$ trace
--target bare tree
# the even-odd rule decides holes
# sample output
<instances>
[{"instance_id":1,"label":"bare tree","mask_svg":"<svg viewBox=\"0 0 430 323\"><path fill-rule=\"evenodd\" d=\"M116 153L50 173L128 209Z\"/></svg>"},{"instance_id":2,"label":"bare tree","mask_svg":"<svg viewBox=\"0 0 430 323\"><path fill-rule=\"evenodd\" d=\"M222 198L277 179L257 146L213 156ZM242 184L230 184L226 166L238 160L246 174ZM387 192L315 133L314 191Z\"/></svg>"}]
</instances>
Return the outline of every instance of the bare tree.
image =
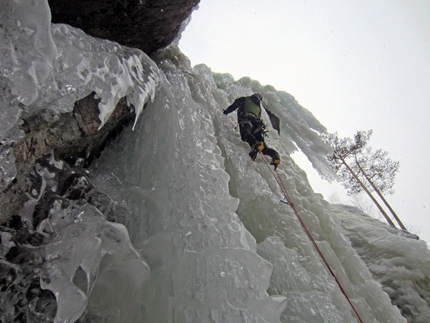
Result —
<instances>
[{"instance_id":1,"label":"bare tree","mask_svg":"<svg viewBox=\"0 0 430 323\"><path fill-rule=\"evenodd\" d=\"M348 195L355 195L362 191L366 193L382 214L390 226L395 227L395 225L382 207L371 193L372 187L368 187L363 180L363 173L353 169L358 167L356 161L366 146L372 133L372 130L368 131L358 131L353 139L349 138L340 139L337 133L324 135L323 138L333 149L333 154L328 156L328 158L337 174L340 182L347 190ZM363 170L365 172L364 167Z\"/></svg>"},{"instance_id":2,"label":"bare tree","mask_svg":"<svg viewBox=\"0 0 430 323\"><path fill-rule=\"evenodd\" d=\"M367 147L364 153L356 154L354 156L355 163L353 169L365 179L373 191L377 193L377 194L384 203L402 229L406 230L404 225L390 205L384 197L383 194L393 194L394 192L393 188L395 175L398 171L399 166L399 162L396 162L387 157L388 153L380 149L373 153L372 152L370 147Z\"/></svg>"}]
</instances>

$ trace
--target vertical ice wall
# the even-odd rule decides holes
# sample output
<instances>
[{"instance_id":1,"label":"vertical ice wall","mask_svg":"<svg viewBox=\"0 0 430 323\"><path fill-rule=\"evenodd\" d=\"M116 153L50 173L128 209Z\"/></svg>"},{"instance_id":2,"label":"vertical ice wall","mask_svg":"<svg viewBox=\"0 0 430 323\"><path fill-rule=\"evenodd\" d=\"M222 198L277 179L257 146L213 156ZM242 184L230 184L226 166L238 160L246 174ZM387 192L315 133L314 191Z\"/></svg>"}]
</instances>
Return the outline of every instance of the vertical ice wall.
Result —
<instances>
[{"instance_id":1,"label":"vertical ice wall","mask_svg":"<svg viewBox=\"0 0 430 323\"><path fill-rule=\"evenodd\" d=\"M235 83L228 75L215 75L204 65L191 70L188 61L174 46L155 57L166 78L165 87L154 103L149 105L135 132L126 135L98 162L94 174L112 174L93 178L99 187L107 186L120 193L115 198L135 212L127 225L133 242L151 267L151 281L146 290L147 317L154 321L204 322L212 320L234 322L275 322L282 307L273 300L283 300L276 295L286 296L286 305L281 322L353 322L357 321L348 303L315 251L290 209L280 202L282 195L267 166L260 160L254 163L248 157L248 146L241 141L236 126L235 116L224 116L221 111L238 96L258 91L281 109L284 114L296 120L288 120L281 114L281 122L295 123L299 126L279 138L274 130L268 143L282 153L280 171L287 183L296 204L354 304L365 322L406 322L375 281L348 241L341 233L340 221L330 215L328 203L312 191L305 174L293 161L285 148L298 146L297 139L304 144L326 149L311 129L322 127L307 111L293 104L289 107L278 103L285 99L271 87L263 88L256 82L245 79ZM264 291L266 287L274 299L268 298ZM324 162L315 152L315 161ZM256 253L268 261L263 261Z\"/></svg>"},{"instance_id":2,"label":"vertical ice wall","mask_svg":"<svg viewBox=\"0 0 430 323\"><path fill-rule=\"evenodd\" d=\"M133 242L151 268L151 281L145 289L145 319L152 322L277 322L285 306L285 298L281 296L269 296L266 291L269 286L272 265L257 254L255 240L244 227L235 212L239 201L230 196L228 189L229 176L224 169L224 161L215 136L211 112L202 102L205 98L191 91L187 83L195 77L186 69L182 70L183 57L177 55L177 49L173 48L158 62L166 76L162 89L153 104L149 104L134 132L124 136L124 140L112 146L110 151L96 163L94 174L115 174L111 176L94 178L94 182L101 187L116 187L122 193L114 198L121 200L123 204L137 212L134 216L140 218L128 225Z\"/></svg>"},{"instance_id":3,"label":"vertical ice wall","mask_svg":"<svg viewBox=\"0 0 430 323\"><path fill-rule=\"evenodd\" d=\"M259 253L275 265L270 292L288 296L287 308L283 314L283 321L296 320L300 322L338 322L351 321L355 319L350 307L316 253L300 226L291 209L279 201L283 197L266 165L260 160L255 163L251 162L247 156L248 146L241 141L235 126L236 120L215 113L214 118L219 144L226 156L225 167L231 178L229 183L231 194L240 200L237 214L259 243ZM282 130L280 138L273 130L267 142L281 153L281 164L279 171L285 181L296 206L341 281L364 321L369 322L404 322L398 310L390 305L390 300L380 289L379 285L373 281L369 272L344 237L340 233L340 227L327 208L327 204L321 197L313 192L304 173L289 156L294 145L312 147L310 160L321 161L316 166L325 164L319 156L324 156L324 145L312 130L321 130L319 123L304 109L293 103L293 98L286 102L285 94L276 92L271 86L263 87L257 82L244 79L238 82L227 84L226 76L214 74L212 82L207 70L203 67L197 69L206 78L205 87L212 83L211 93L217 99L221 106L226 104L224 96L230 104L235 96L259 92L266 98L264 102L265 106L280 117ZM376 300L382 307L373 307Z\"/></svg>"},{"instance_id":4,"label":"vertical ice wall","mask_svg":"<svg viewBox=\"0 0 430 323\"><path fill-rule=\"evenodd\" d=\"M102 98L101 119L106 119L120 96L127 96L139 115L144 103L155 94L156 100L148 105L134 132L128 131L106 151L89 173L96 188L113 198L99 209L80 200L69 205L59 197L47 218L36 230L52 239L43 248L45 260L41 285L54 291L58 301L57 321L75 321L83 314L80 321L137 322L144 320L152 322L277 322L281 316L281 322L356 322L350 307L318 257L290 209L280 202L282 196L269 170L260 160L254 163L247 157L248 146L240 140L234 115L224 116L221 111L239 96L258 91L265 96L265 105L281 119L281 137L272 131L268 142L282 154L280 171L296 205L365 322L405 322L344 236L340 232L348 233L366 259L376 258L375 266L382 271L389 268L383 279L392 280L399 290L404 286L401 302L414 302L421 323L426 322L428 306L413 288L413 283L419 279L420 287L428 281L428 261L410 261L406 255L418 245L393 238L400 246L386 267L378 246L386 245L390 239L374 240L373 229L358 225L354 218L334 211L320 196L314 194L303 172L288 155L299 147L321 173L330 176L324 160L327 149L316 134L325 128L289 95L246 78L236 82L228 75L213 74L205 65L191 69L186 58L174 47L158 54L157 65L138 51L89 37L78 30L59 25L49 29L46 1L36 8L36 2L6 1L1 2L1 21L7 21L0 30L3 42L1 48L2 116L0 129L3 142L19 139L16 126L22 113L34 113L42 106L55 110L68 111L76 99L94 91ZM38 166L36 171L47 189L55 191L56 173L68 167L61 162L48 158L45 166ZM363 229L375 247L366 255L366 239L357 239ZM108 206L113 208L112 224L100 210ZM398 270L398 264L412 264L410 271ZM19 85L20 79L28 83L24 88ZM421 255L428 258L420 244ZM14 177L7 175L4 183Z\"/></svg>"}]
</instances>

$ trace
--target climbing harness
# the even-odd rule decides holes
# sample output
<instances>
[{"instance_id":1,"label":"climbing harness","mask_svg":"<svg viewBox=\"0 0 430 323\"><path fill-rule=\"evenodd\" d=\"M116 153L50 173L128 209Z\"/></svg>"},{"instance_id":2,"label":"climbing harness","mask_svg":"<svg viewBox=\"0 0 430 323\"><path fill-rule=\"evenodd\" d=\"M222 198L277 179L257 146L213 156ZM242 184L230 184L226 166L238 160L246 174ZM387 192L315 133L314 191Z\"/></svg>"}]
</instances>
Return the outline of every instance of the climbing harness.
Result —
<instances>
[{"instance_id":1,"label":"climbing harness","mask_svg":"<svg viewBox=\"0 0 430 323\"><path fill-rule=\"evenodd\" d=\"M256 124L257 122L258 127L257 128L254 132L255 133L262 132L262 135L265 137L269 137L268 132L269 131L265 130L267 126L264 123L261 119L257 119Z\"/></svg>"},{"instance_id":2,"label":"climbing harness","mask_svg":"<svg viewBox=\"0 0 430 323\"><path fill-rule=\"evenodd\" d=\"M255 129L250 133L254 135L257 134L261 132L263 137L269 137L268 135L268 131L265 130L267 126L264 123L261 119L257 117L254 114L246 113L242 115L241 116L238 122L239 123L239 127L250 127L251 129ZM237 130L237 126L233 129Z\"/></svg>"},{"instance_id":3,"label":"climbing harness","mask_svg":"<svg viewBox=\"0 0 430 323\"><path fill-rule=\"evenodd\" d=\"M280 175L276 169L271 169L269 162L264 154L261 151L260 154L266 165L267 165L279 186L284 194L285 200L281 200L282 203L289 205L292 209L308 237L325 265L335 280L341 291L350 305L354 312L360 323L364 323L345 291L337 277L321 251L311 233L304 222L302 218L295 207L292 201L284 184Z\"/></svg>"}]
</instances>

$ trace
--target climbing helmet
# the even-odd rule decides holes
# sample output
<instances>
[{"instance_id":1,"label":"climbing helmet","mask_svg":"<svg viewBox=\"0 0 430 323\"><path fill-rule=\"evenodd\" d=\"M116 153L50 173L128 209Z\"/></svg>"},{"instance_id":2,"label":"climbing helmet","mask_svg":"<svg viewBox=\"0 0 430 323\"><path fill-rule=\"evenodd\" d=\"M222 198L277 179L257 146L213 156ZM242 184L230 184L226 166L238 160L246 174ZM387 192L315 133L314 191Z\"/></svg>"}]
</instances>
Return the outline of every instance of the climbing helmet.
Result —
<instances>
[{"instance_id":1,"label":"climbing helmet","mask_svg":"<svg viewBox=\"0 0 430 323\"><path fill-rule=\"evenodd\" d=\"M263 96L259 93L253 93L255 94L251 95L251 98L256 99L260 102L262 102L263 98Z\"/></svg>"}]
</instances>

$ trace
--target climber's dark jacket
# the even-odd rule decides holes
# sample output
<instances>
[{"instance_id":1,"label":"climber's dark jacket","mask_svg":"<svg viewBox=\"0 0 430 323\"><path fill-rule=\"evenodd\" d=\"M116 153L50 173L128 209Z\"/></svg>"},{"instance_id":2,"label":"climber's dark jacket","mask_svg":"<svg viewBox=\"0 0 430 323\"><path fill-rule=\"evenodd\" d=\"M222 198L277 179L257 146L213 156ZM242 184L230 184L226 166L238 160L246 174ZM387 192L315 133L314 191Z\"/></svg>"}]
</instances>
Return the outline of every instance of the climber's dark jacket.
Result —
<instances>
[{"instance_id":1,"label":"climber's dark jacket","mask_svg":"<svg viewBox=\"0 0 430 323\"><path fill-rule=\"evenodd\" d=\"M253 97L243 97L236 99L224 112L226 115L238 109L237 113L238 117L238 120L245 118L251 114L254 118L256 118L260 119L261 115L261 106L260 102L255 102L259 100L255 100L254 102Z\"/></svg>"},{"instance_id":2,"label":"climber's dark jacket","mask_svg":"<svg viewBox=\"0 0 430 323\"><path fill-rule=\"evenodd\" d=\"M280 155L275 150L268 147L264 142L265 126L261 119L262 105L258 99L253 96L248 97L242 97L235 100L223 113L227 115L237 109L237 114L241 137L242 140L247 142L252 147L258 142L264 143L264 149L262 150L263 154L271 156L273 158Z\"/></svg>"}]
</instances>

